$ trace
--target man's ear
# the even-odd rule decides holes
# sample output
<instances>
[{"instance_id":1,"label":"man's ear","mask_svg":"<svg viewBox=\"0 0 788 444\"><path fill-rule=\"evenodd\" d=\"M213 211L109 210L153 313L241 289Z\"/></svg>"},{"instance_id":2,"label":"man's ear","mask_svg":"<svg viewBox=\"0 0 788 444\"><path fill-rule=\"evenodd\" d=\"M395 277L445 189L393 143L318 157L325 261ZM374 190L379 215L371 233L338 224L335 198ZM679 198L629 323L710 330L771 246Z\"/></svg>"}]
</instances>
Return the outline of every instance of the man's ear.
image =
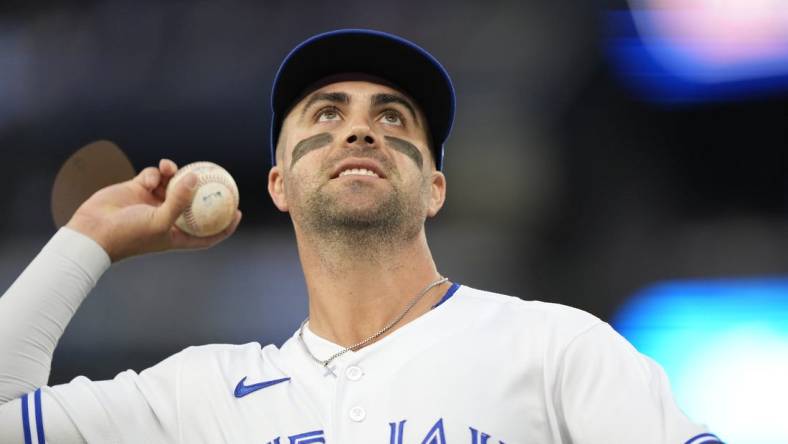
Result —
<instances>
[{"instance_id":1,"label":"man's ear","mask_svg":"<svg viewBox=\"0 0 788 444\"><path fill-rule=\"evenodd\" d=\"M278 163L278 165L272 167L268 176L268 191L275 206L282 212L288 212L289 208L285 194L285 186L281 168Z\"/></svg>"},{"instance_id":2,"label":"man's ear","mask_svg":"<svg viewBox=\"0 0 788 444\"><path fill-rule=\"evenodd\" d=\"M432 173L431 180L430 199L427 214L428 217L434 217L442 207L445 201L446 195L446 179L444 174L439 171L435 171Z\"/></svg>"}]
</instances>

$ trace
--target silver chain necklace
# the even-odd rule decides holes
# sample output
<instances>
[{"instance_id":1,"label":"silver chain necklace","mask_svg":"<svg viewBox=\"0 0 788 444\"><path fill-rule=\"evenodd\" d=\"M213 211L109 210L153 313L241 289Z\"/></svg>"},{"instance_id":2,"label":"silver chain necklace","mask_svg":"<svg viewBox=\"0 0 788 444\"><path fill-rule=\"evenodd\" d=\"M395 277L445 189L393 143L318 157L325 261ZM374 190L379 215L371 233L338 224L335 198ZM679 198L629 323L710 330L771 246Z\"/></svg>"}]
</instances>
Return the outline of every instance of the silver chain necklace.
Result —
<instances>
[{"instance_id":1,"label":"silver chain necklace","mask_svg":"<svg viewBox=\"0 0 788 444\"><path fill-rule=\"evenodd\" d=\"M388 324L374 334L363 340L332 355L327 360L322 360L316 357L309 349L303 337L303 333L305 326L309 319L308 317L301 323L298 335L299 341L306 353L315 361L328 369L328 365L335 359L344 354L350 351L355 351L384 334L392 328L407 315L407 314L429 290L447 281L447 277L442 277L432 282L419 292L411 301L402 313Z\"/></svg>"}]
</instances>

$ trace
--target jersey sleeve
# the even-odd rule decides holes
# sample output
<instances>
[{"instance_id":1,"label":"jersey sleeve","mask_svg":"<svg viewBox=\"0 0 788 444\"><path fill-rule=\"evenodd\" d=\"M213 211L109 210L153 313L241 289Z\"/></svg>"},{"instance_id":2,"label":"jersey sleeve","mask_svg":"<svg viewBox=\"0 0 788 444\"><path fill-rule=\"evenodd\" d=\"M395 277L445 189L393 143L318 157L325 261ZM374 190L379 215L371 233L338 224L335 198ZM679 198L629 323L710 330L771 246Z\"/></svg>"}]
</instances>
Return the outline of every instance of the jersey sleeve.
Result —
<instances>
[{"instance_id":1,"label":"jersey sleeve","mask_svg":"<svg viewBox=\"0 0 788 444\"><path fill-rule=\"evenodd\" d=\"M694 423L680 410L674 401L667 376L658 364L638 351L607 324L600 323L574 338L566 348L561 362L556 397L569 435L573 444L640 443L652 443L656 444L675 443L709 444L722 442L702 426Z\"/></svg>"},{"instance_id":2,"label":"jersey sleeve","mask_svg":"<svg viewBox=\"0 0 788 444\"><path fill-rule=\"evenodd\" d=\"M7 444L36 444L50 442L61 444L81 444L86 442L73 422L62 408L54 402L50 395L41 389L37 389L36 391L0 406L0 442ZM43 411L47 412L46 424L43 419Z\"/></svg>"},{"instance_id":3,"label":"jersey sleeve","mask_svg":"<svg viewBox=\"0 0 788 444\"><path fill-rule=\"evenodd\" d=\"M81 442L102 443L179 442L180 435L178 407L179 379L182 351L155 366L138 373L128 370L107 381L92 381L85 377L78 377L66 384L49 387L43 387L16 400L0 407L0 442L7 443Z\"/></svg>"}]
</instances>

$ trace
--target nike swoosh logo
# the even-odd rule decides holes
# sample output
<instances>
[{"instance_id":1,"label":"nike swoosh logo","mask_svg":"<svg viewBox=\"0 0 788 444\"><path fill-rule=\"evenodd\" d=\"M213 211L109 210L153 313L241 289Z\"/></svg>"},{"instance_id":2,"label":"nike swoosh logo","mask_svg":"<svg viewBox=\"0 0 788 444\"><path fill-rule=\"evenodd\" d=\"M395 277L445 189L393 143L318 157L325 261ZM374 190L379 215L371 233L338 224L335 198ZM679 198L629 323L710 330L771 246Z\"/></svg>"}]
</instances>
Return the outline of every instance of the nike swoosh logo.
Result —
<instances>
[{"instance_id":1,"label":"nike swoosh logo","mask_svg":"<svg viewBox=\"0 0 788 444\"><path fill-rule=\"evenodd\" d=\"M240 380L235 388L234 394L236 398L241 398L249 394L261 389L268 387L290 380L290 377L272 380L250 385L243 385L247 377L245 377Z\"/></svg>"}]
</instances>

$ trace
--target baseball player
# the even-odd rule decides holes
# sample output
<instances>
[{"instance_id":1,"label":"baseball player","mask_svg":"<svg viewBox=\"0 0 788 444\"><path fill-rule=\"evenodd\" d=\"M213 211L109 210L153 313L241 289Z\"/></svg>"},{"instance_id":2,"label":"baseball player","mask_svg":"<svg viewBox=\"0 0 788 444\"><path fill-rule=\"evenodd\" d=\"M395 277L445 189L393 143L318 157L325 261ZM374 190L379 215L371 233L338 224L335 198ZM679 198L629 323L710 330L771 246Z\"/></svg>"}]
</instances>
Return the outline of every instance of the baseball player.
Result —
<instances>
[{"instance_id":1,"label":"baseball player","mask_svg":"<svg viewBox=\"0 0 788 444\"><path fill-rule=\"evenodd\" d=\"M598 318L570 307L515 298L467 287L442 276L431 256L424 230L425 219L435 216L443 205L448 182L442 172L444 145L452 126L455 102L453 87L446 70L425 50L398 36L367 30L338 30L309 38L287 54L275 78L272 95L271 156L268 189L275 206L291 216L308 291L309 315L281 347L257 344L192 346L139 373L129 370L106 382L79 377L64 385L46 387L53 350L72 314L113 261L149 252L212 246L232 234L240 220L240 212L228 230L209 238L192 238L172 226L175 219L190 202L196 177L188 175L165 197L164 189L178 167L166 159L129 181L102 189L85 202L0 299L0 443L146 442L308 444L312 443L467 444L570 443L581 444L668 443L707 444L721 441L687 418L675 405L665 373Z\"/></svg>"}]
</instances>

